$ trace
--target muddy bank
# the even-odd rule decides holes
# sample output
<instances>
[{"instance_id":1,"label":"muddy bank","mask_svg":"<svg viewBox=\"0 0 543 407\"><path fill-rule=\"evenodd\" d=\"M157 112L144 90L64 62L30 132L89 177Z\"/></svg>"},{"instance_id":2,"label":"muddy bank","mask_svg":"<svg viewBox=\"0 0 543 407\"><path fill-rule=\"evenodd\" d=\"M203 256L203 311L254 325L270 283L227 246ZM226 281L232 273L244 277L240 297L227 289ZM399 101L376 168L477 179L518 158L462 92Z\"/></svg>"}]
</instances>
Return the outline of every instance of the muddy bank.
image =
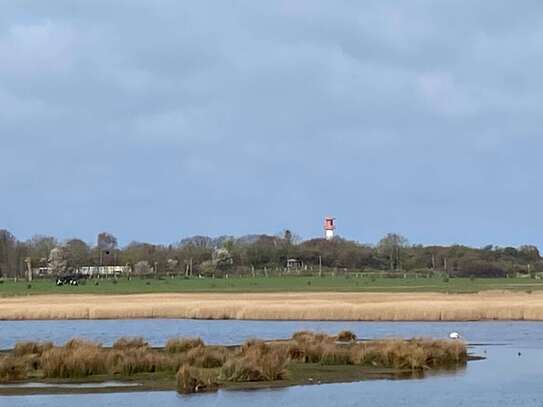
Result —
<instances>
[{"instance_id":1,"label":"muddy bank","mask_svg":"<svg viewBox=\"0 0 543 407\"><path fill-rule=\"evenodd\" d=\"M474 294L410 293L289 293L215 294L211 293L179 294L103 295L52 295L0 298L0 320L97 319L174 318L207 319L284 320L354 320L377 321L468 321L491 320L543 320L543 293L489 292Z\"/></svg>"}]
</instances>

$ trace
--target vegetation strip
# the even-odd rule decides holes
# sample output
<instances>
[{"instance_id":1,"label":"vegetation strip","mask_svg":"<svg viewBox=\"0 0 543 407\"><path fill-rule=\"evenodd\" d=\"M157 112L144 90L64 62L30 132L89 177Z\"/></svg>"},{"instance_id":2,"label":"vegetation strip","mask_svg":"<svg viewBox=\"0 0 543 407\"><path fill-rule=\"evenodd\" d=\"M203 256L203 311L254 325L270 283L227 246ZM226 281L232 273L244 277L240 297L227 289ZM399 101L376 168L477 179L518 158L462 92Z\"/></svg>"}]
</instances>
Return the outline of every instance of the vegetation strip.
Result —
<instances>
[{"instance_id":1,"label":"vegetation strip","mask_svg":"<svg viewBox=\"0 0 543 407\"><path fill-rule=\"evenodd\" d=\"M0 298L0 320L93 319L168 318L207 319L286 320L328 320L427 321L510 320L543 320L543 293L484 292L479 294L403 293L212 293L112 295L58 295Z\"/></svg>"},{"instance_id":2,"label":"vegetation strip","mask_svg":"<svg viewBox=\"0 0 543 407\"><path fill-rule=\"evenodd\" d=\"M465 343L461 341L414 338L409 340L399 339L388 339L357 342L354 334L346 330L335 336L303 331L296 333L288 340L265 342L258 340L251 340L239 346L217 346L207 345L199 338L171 338L163 349L151 348L143 338L119 338L110 349L82 339L72 339L62 346L55 346L49 342L19 342L12 351L0 355L0 382L13 384L29 382L53 383L56 379L68 384L71 379L75 383L86 379L96 383L116 381L121 382L141 381L142 386L126 388L130 391L175 388L181 393L212 391L222 388L257 388L271 385L286 386L295 384L360 380L366 378L398 377L407 375L421 376L426 370L464 367L469 359ZM0 394L14 394L18 392L39 392L39 389L23 389L0 388ZM47 392L52 388L43 388Z\"/></svg>"}]
</instances>

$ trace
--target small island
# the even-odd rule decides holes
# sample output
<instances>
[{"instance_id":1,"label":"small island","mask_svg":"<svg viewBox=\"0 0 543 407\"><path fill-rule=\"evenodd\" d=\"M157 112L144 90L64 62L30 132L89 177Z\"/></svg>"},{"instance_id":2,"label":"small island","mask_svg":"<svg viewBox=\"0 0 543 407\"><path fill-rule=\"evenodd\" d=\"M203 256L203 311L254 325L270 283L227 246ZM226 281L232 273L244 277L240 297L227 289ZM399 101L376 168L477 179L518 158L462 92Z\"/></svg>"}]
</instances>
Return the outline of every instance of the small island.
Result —
<instances>
[{"instance_id":1,"label":"small island","mask_svg":"<svg viewBox=\"0 0 543 407\"><path fill-rule=\"evenodd\" d=\"M291 339L270 341L250 340L241 345L231 346L206 345L200 338L175 338L168 340L164 348L153 348L142 338L120 338L110 347L81 339L72 339L60 347L48 342L18 342L13 350L4 352L0 356L0 395L51 393L175 390L183 394L214 391L221 389L249 389L338 382L349 382L365 380L422 377L430 371L463 369L472 357L468 354L466 343L458 340L439 340L419 338L405 339L358 340L351 331L343 331L335 336L304 331L293 334Z\"/></svg>"}]
</instances>

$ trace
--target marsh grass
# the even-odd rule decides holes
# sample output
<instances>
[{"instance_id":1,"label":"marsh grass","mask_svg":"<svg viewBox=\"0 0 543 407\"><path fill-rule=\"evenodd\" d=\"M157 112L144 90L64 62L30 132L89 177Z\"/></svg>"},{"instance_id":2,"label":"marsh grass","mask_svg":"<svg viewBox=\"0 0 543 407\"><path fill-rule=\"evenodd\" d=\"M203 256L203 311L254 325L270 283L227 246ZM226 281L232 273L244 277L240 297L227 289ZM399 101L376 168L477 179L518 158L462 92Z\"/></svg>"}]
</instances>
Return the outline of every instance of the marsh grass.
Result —
<instances>
[{"instance_id":1,"label":"marsh grass","mask_svg":"<svg viewBox=\"0 0 543 407\"><path fill-rule=\"evenodd\" d=\"M0 383L9 382L24 379L26 374L25 375L25 370L26 370L24 361L21 357L13 356L7 356L3 357L0 357Z\"/></svg>"},{"instance_id":2,"label":"marsh grass","mask_svg":"<svg viewBox=\"0 0 543 407\"><path fill-rule=\"evenodd\" d=\"M321 333L303 331L295 333L290 340L269 342L252 339L239 346L206 346L200 338L176 338L169 340L164 349L152 349L143 338L123 337L116 341L111 348L105 348L99 343L76 338L67 342L62 346L54 346L50 343L36 342L20 343L9 353L0 357L0 382L13 381L31 378L48 378L75 379L105 374L111 377L128 377L140 374L159 374L172 379L176 376L178 390L183 393L207 391L217 388L217 384L248 382L269 382L289 379L289 365L296 366L307 364L326 366L355 366L399 369L403 371L422 372L426 369L459 366L466 363L468 357L465 344L460 341L415 338L410 340L392 339L358 342L354 341L354 335L347 333L331 336Z\"/></svg>"},{"instance_id":3,"label":"marsh grass","mask_svg":"<svg viewBox=\"0 0 543 407\"><path fill-rule=\"evenodd\" d=\"M200 368L196 368L186 364L183 364L176 374L177 388L179 393L186 394L210 391L217 389L218 385L216 378L217 378L216 374L210 373Z\"/></svg>"},{"instance_id":4,"label":"marsh grass","mask_svg":"<svg viewBox=\"0 0 543 407\"><path fill-rule=\"evenodd\" d=\"M193 348L206 346L205 345L201 338L185 338L179 337L181 338L172 338L167 341L165 348L166 351L170 353L180 353L185 352Z\"/></svg>"},{"instance_id":5,"label":"marsh grass","mask_svg":"<svg viewBox=\"0 0 543 407\"><path fill-rule=\"evenodd\" d=\"M51 349L53 346L53 342L36 342L28 341L26 342L17 342L12 352L14 356L35 355L40 355L47 350Z\"/></svg>"},{"instance_id":6,"label":"marsh grass","mask_svg":"<svg viewBox=\"0 0 543 407\"><path fill-rule=\"evenodd\" d=\"M146 349L150 346L142 337L120 337L117 341L113 343L112 348L116 350L137 349L143 348Z\"/></svg>"}]
</instances>

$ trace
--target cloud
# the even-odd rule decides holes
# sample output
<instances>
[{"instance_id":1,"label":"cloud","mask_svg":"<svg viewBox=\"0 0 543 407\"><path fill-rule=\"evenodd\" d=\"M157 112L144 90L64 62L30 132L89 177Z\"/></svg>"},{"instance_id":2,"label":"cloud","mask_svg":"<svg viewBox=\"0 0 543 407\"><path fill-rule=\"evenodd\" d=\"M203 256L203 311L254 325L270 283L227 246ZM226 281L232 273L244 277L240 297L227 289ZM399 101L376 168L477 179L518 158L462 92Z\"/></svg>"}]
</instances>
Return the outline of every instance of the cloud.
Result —
<instances>
[{"instance_id":1,"label":"cloud","mask_svg":"<svg viewBox=\"0 0 543 407\"><path fill-rule=\"evenodd\" d=\"M190 233L243 233L280 230L287 226L305 236L320 234L321 216L329 212L338 217L342 235L371 242L394 229L422 242L513 243L536 241L537 209L536 175L542 168L536 153L541 149L539 114L543 84L541 79L542 5L535 2L406 1L396 3L370 2L284 1L264 5L248 1L225 3L204 1L189 5L173 1L90 2L65 0L52 3L21 2L5 4L0 19L0 185L7 199L0 200L0 213L8 214L5 226L23 238L37 232L67 236L80 235L90 240L104 228L127 240L171 241ZM523 211L508 221L502 215L523 200ZM432 229L432 219L439 219L440 229Z\"/></svg>"}]
</instances>

